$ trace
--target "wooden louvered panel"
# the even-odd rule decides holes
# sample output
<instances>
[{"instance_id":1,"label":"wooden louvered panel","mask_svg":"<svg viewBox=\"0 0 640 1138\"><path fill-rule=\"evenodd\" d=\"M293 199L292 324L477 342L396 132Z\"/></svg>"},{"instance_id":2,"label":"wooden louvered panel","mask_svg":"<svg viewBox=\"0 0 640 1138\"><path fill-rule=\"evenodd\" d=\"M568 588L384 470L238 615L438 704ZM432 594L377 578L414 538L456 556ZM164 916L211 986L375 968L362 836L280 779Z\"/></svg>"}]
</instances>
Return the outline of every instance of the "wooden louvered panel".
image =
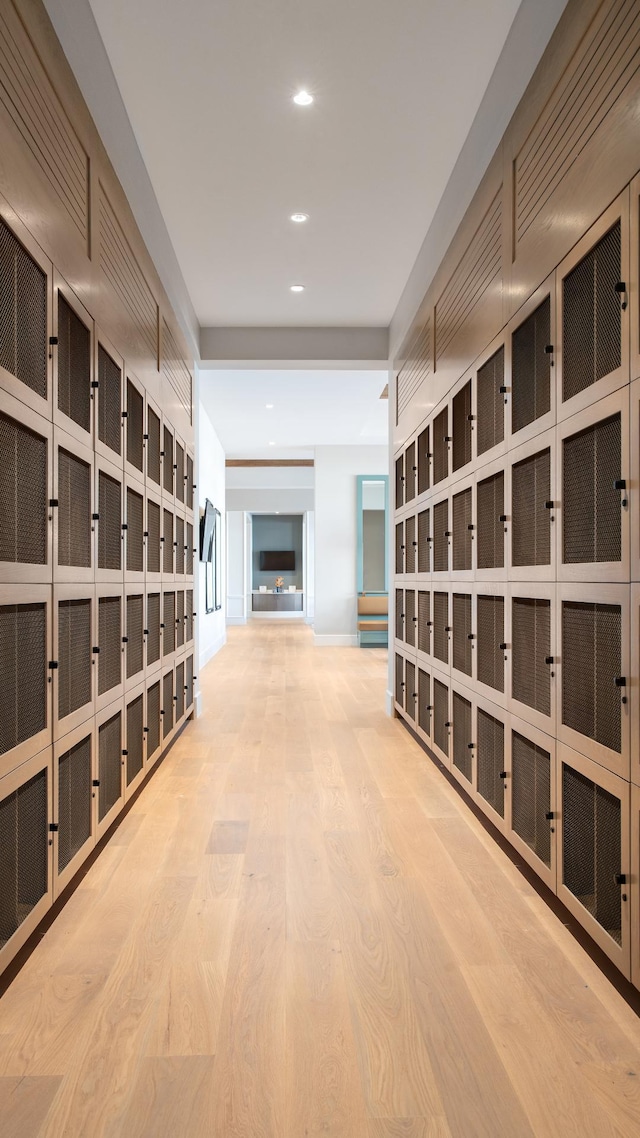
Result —
<instances>
[{"instance_id":1,"label":"wooden louvered panel","mask_svg":"<svg viewBox=\"0 0 640 1138\"><path fill-rule=\"evenodd\" d=\"M398 422L405 409L411 402L421 384L432 373L431 346L431 321L429 317L423 327L418 331L408 349L407 355L398 372L397 383L396 423Z\"/></svg>"},{"instance_id":2,"label":"wooden louvered panel","mask_svg":"<svg viewBox=\"0 0 640 1138\"><path fill-rule=\"evenodd\" d=\"M99 187L99 260L100 268L125 311L134 324L140 336L153 358L157 359L158 349L158 310L156 301L103 187Z\"/></svg>"},{"instance_id":3,"label":"wooden louvered panel","mask_svg":"<svg viewBox=\"0 0 640 1138\"><path fill-rule=\"evenodd\" d=\"M164 375L178 397L181 406L186 413L190 422L192 422L192 377L188 367L178 347L174 336L166 320L163 317L162 326L162 367Z\"/></svg>"},{"instance_id":4,"label":"wooden louvered panel","mask_svg":"<svg viewBox=\"0 0 640 1138\"><path fill-rule=\"evenodd\" d=\"M502 247L502 186L492 202L468 247L436 303L435 322L435 352L436 366L445 355L474 309L482 300L489 287L501 273Z\"/></svg>"}]
</instances>

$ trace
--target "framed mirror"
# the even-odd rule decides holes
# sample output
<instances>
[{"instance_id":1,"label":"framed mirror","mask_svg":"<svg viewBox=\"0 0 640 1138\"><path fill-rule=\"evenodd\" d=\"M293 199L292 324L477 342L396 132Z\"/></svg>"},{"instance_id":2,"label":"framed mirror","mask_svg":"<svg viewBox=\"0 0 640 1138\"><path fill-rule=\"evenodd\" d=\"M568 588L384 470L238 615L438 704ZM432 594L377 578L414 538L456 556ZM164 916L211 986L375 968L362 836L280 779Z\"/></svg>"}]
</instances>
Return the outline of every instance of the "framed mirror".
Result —
<instances>
[{"instance_id":1,"label":"framed mirror","mask_svg":"<svg viewBox=\"0 0 640 1138\"><path fill-rule=\"evenodd\" d=\"M389 481L387 475L372 476L357 476L357 594L384 594L388 592L388 489Z\"/></svg>"}]
</instances>

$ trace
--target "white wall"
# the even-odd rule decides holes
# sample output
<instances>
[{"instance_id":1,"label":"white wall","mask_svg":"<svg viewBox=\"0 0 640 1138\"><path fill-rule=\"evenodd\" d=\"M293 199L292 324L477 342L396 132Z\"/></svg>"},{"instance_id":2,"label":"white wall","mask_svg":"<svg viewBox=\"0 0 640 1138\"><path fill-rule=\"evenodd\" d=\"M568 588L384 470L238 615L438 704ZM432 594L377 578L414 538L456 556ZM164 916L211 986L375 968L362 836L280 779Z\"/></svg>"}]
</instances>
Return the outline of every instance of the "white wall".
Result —
<instances>
[{"instance_id":1,"label":"white wall","mask_svg":"<svg viewBox=\"0 0 640 1138\"><path fill-rule=\"evenodd\" d=\"M316 645L348 645L357 643L357 606L356 573L357 546L356 475L385 475L389 464L388 448L384 446L322 446L315 449L315 614L314 621L315 641Z\"/></svg>"},{"instance_id":2,"label":"white wall","mask_svg":"<svg viewBox=\"0 0 640 1138\"><path fill-rule=\"evenodd\" d=\"M231 467L227 469L226 492L227 510L286 514L303 513L314 508L314 467Z\"/></svg>"},{"instance_id":3,"label":"white wall","mask_svg":"<svg viewBox=\"0 0 640 1138\"><path fill-rule=\"evenodd\" d=\"M216 612L206 614L205 581L205 565L198 560L198 661L201 670L226 641L226 630L224 600L226 591L224 578L225 572L226 521L225 514L225 456L211 420L201 404L196 400L198 409L196 422L197 442L197 493L200 510L204 509L207 497L221 513L222 542L221 560L223 579L220 592L224 606ZM196 519L197 539L194 543L199 547L199 519Z\"/></svg>"},{"instance_id":4,"label":"white wall","mask_svg":"<svg viewBox=\"0 0 640 1138\"><path fill-rule=\"evenodd\" d=\"M228 624L245 624L247 617L247 583L246 579L247 557L247 524L250 520L243 511L227 511L227 576L226 607Z\"/></svg>"}]
</instances>

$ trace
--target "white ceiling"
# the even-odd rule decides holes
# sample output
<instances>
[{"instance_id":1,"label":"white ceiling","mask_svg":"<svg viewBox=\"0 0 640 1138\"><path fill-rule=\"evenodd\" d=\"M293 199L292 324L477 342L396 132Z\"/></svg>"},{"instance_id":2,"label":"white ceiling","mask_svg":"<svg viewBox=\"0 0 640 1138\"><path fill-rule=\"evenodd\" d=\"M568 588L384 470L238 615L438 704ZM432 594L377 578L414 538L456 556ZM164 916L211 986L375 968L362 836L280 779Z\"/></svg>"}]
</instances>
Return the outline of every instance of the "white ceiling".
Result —
<instances>
[{"instance_id":1,"label":"white ceiling","mask_svg":"<svg viewBox=\"0 0 640 1138\"><path fill-rule=\"evenodd\" d=\"M91 0L91 4L201 326L384 326L388 325L483 95L519 5L517 0L166 0ZM311 108L294 107L290 96L304 86L316 96ZM307 225L293 227L287 216L297 209L311 214ZM306 292L294 296L288 286L299 281L306 285Z\"/></svg>"}]
</instances>

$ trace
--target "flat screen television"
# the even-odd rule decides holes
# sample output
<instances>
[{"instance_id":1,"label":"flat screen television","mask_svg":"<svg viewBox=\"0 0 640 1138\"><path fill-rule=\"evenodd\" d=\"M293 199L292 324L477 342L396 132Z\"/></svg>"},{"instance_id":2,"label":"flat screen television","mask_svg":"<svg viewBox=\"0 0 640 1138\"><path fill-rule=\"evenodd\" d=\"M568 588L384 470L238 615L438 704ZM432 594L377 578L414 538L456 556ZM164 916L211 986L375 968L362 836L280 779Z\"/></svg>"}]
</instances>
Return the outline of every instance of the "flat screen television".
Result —
<instances>
[{"instance_id":1,"label":"flat screen television","mask_svg":"<svg viewBox=\"0 0 640 1138\"><path fill-rule=\"evenodd\" d=\"M291 571L295 571L295 550L281 551L262 550L259 556L259 566L261 571L273 572L277 573Z\"/></svg>"},{"instance_id":2,"label":"flat screen television","mask_svg":"<svg viewBox=\"0 0 640 1138\"><path fill-rule=\"evenodd\" d=\"M213 504L206 498L204 514L200 520L200 560L206 562L212 560L213 554L213 539L215 524L215 512Z\"/></svg>"}]
</instances>

